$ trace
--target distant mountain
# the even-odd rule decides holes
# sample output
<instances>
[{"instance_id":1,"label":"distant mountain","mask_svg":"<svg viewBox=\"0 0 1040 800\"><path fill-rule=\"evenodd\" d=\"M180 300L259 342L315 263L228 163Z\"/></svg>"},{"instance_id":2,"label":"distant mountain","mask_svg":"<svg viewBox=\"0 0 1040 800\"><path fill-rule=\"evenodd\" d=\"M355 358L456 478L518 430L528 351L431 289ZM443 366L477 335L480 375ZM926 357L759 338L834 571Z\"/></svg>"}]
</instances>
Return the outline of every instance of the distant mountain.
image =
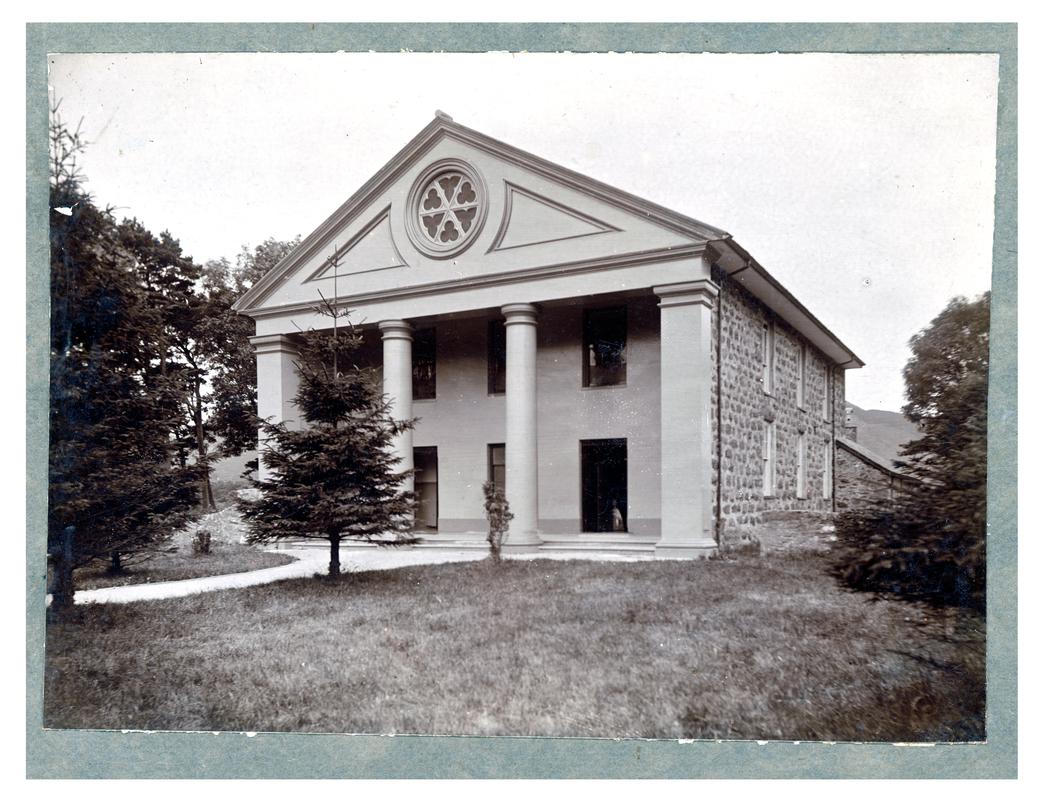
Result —
<instances>
[{"instance_id":1,"label":"distant mountain","mask_svg":"<svg viewBox=\"0 0 1040 800\"><path fill-rule=\"evenodd\" d=\"M852 412L847 414L846 425L857 427L857 442L866 448L890 460L898 458L902 445L920 436L915 426L900 413L884 410L865 410L847 401L847 408Z\"/></svg>"}]
</instances>

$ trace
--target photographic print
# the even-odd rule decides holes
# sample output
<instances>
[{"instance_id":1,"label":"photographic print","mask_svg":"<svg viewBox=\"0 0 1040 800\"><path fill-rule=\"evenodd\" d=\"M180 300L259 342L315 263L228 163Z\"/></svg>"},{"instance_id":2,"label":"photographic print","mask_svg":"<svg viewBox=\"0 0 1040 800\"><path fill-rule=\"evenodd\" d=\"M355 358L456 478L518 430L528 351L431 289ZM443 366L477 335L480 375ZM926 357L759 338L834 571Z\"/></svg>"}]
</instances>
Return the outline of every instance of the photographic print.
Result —
<instances>
[{"instance_id":1,"label":"photographic print","mask_svg":"<svg viewBox=\"0 0 1040 800\"><path fill-rule=\"evenodd\" d=\"M987 741L987 438L999 59L996 53L56 52L48 54L49 127L50 359L43 727L58 730L228 731L608 739L972 743Z\"/></svg>"}]
</instances>

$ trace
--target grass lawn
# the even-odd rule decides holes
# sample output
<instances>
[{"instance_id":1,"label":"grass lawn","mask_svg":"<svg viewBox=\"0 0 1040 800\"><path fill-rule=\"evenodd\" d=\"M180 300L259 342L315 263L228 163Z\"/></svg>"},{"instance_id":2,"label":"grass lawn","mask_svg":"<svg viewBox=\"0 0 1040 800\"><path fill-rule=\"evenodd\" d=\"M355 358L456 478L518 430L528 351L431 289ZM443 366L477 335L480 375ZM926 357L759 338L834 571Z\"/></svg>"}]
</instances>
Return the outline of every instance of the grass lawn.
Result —
<instances>
[{"instance_id":1,"label":"grass lawn","mask_svg":"<svg viewBox=\"0 0 1040 800\"><path fill-rule=\"evenodd\" d=\"M213 543L210 554L196 555L189 549L180 548L177 552L157 554L146 561L128 567L118 574L109 574L105 565L93 565L76 571L76 590L169 581L249 571L282 565L294 561L293 557L282 553L266 552L253 546L231 543Z\"/></svg>"},{"instance_id":2,"label":"grass lawn","mask_svg":"<svg viewBox=\"0 0 1040 800\"><path fill-rule=\"evenodd\" d=\"M822 560L803 556L714 562L601 563L548 561L506 562L497 572L486 561L353 574L341 580L300 580L166 601L74 608L69 619L48 629L44 721L49 727L628 737L835 740L971 740L984 738L984 620L973 612L945 612L842 590L825 574Z\"/></svg>"}]
</instances>

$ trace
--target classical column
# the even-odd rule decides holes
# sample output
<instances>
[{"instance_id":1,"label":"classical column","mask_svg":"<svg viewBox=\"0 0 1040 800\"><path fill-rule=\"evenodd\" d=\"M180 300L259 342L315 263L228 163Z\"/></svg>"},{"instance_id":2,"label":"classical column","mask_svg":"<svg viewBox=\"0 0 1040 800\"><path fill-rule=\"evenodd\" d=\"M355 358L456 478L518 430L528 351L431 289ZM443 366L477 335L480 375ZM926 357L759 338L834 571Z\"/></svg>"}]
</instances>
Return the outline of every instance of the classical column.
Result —
<instances>
[{"instance_id":1,"label":"classical column","mask_svg":"<svg viewBox=\"0 0 1040 800\"><path fill-rule=\"evenodd\" d=\"M411 326L403 320L388 320L379 323L383 344L383 392L390 397L392 417L398 420L411 419L413 415L412 370L412 343ZM402 471L414 469L413 440L412 431L408 430L400 434L395 441L394 450L401 459L398 468ZM414 490L414 480L411 476L401 487L408 491Z\"/></svg>"},{"instance_id":2,"label":"classical column","mask_svg":"<svg viewBox=\"0 0 1040 800\"><path fill-rule=\"evenodd\" d=\"M531 304L519 303L503 306L501 310L505 318L506 342L506 494L513 517L504 544L505 552L523 552L535 550L540 543L538 528L538 481L536 377L537 331L537 309Z\"/></svg>"},{"instance_id":3,"label":"classical column","mask_svg":"<svg viewBox=\"0 0 1040 800\"><path fill-rule=\"evenodd\" d=\"M655 287L660 307L661 385L661 537L655 551L660 558L695 558L708 554L715 546L712 513L712 424L710 419L712 376L712 308L719 289L711 280L701 279L692 282Z\"/></svg>"},{"instance_id":4,"label":"classical column","mask_svg":"<svg viewBox=\"0 0 1040 800\"><path fill-rule=\"evenodd\" d=\"M298 429L301 424L295 402L295 396L298 390L299 378L295 363L299 356L298 350L290 337L280 334L255 336L250 338L256 356L257 374L257 404L259 417L275 423L284 422L290 428ZM258 475L261 480L269 478L271 474L264 465L262 455L265 444L265 438L260 431L258 438L260 461Z\"/></svg>"}]
</instances>

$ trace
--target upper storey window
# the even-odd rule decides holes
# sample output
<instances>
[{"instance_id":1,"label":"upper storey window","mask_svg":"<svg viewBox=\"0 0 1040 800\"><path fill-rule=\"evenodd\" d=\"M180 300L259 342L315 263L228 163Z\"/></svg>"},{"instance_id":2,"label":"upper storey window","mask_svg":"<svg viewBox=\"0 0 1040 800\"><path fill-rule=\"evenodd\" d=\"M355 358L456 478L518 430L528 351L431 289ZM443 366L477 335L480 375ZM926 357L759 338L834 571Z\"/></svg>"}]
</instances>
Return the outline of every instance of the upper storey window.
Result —
<instances>
[{"instance_id":1,"label":"upper storey window","mask_svg":"<svg viewBox=\"0 0 1040 800\"><path fill-rule=\"evenodd\" d=\"M773 394L775 353L775 329L771 320L762 324L760 331L761 382L763 390L766 394Z\"/></svg>"},{"instance_id":2,"label":"upper storey window","mask_svg":"<svg viewBox=\"0 0 1040 800\"><path fill-rule=\"evenodd\" d=\"M805 409L807 361L807 348L805 344L801 343L798 351L797 372L797 386L796 395L797 405L799 409Z\"/></svg>"},{"instance_id":3,"label":"upper storey window","mask_svg":"<svg viewBox=\"0 0 1040 800\"><path fill-rule=\"evenodd\" d=\"M625 384L627 375L627 319L626 306L585 310L583 346L584 355L583 368L583 386L588 387L604 386Z\"/></svg>"},{"instance_id":4,"label":"upper storey window","mask_svg":"<svg viewBox=\"0 0 1040 800\"><path fill-rule=\"evenodd\" d=\"M503 320L491 320L488 324L488 394L504 394L506 390L506 332Z\"/></svg>"},{"instance_id":5,"label":"upper storey window","mask_svg":"<svg viewBox=\"0 0 1040 800\"><path fill-rule=\"evenodd\" d=\"M417 400L436 399L436 332L433 328L416 331L413 337L412 363L413 371L413 398Z\"/></svg>"},{"instance_id":6,"label":"upper storey window","mask_svg":"<svg viewBox=\"0 0 1040 800\"><path fill-rule=\"evenodd\" d=\"M408 231L413 244L426 254L436 258L444 258L460 252L476 238L486 215L486 192L482 181L474 170L462 162L450 160L436 163L426 170L413 185L408 204Z\"/></svg>"},{"instance_id":7,"label":"upper storey window","mask_svg":"<svg viewBox=\"0 0 1040 800\"><path fill-rule=\"evenodd\" d=\"M833 369L830 365L824 367L824 387L822 409L823 420L826 422L832 421L833 398Z\"/></svg>"}]
</instances>

